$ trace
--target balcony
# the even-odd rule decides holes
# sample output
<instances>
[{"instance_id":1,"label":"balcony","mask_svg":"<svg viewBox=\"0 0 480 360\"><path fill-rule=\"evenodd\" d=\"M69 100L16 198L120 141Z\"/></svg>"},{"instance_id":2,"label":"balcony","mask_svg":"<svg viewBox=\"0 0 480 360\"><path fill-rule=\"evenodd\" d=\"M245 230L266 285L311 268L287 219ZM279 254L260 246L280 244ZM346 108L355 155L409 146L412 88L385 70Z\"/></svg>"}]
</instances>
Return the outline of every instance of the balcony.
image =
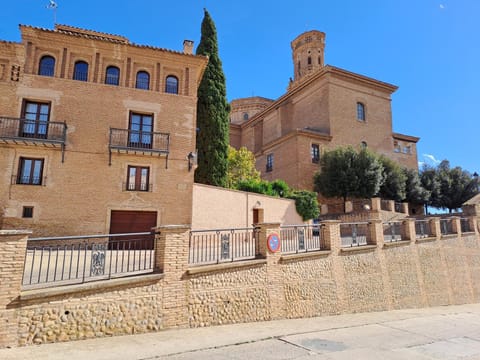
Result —
<instances>
[{"instance_id":1,"label":"balcony","mask_svg":"<svg viewBox=\"0 0 480 360\"><path fill-rule=\"evenodd\" d=\"M169 144L169 133L149 132L137 130L110 128L109 149L109 165L111 165L112 152L116 151L118 153L141 155L160 156L165 156L166 160L166 169L168 166Z\"/></svg>"},{"instance_id":2,"label":"balcony","mask_svg":"<svg viewBox=\"0 0 480 360\"><path fill-rule=\"evenodd\" d=\"M41 145L46 147L59 148L62 152L62 163L64 160L64 153L65 147L67 126L65 122L58 122L31 120L25 119L4 117L0 117L0 142L8 144L32 145L37 146Z\"/></svg>"}]
</instances>

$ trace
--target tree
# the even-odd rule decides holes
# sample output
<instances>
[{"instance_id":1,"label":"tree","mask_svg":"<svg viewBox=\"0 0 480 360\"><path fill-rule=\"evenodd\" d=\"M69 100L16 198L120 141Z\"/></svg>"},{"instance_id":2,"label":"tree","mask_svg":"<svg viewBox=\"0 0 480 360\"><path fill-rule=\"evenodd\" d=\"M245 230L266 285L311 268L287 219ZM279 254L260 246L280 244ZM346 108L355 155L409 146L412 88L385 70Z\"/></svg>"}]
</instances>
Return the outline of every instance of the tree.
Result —
<instances>
[{"instance_id":1,"label":"tree","mask_svg":"<svg viewBox=\"0 0 480 360\"><path fill-rule=\"evenodd\" d=\"M334 150L326 152L321 159L321 171L315 174L314 179L315 190L326 197L342 197L344 204L349 197L368 198L373 196L379 192L383 179L382 172L383 168L377 157L365 148L358 152L351 147L340 147Z\"/></svg>"},{"instance_id":2,"label":"tree","mask_svg":"<svg viewBox=\"0 0 480 360\"><path fill-rule=\"evenodd\" d=\"M450 213L455 209L460 208L466 200L467 201L478 193L478 177L472 176L469 172L464 170L460 167L450 168L450 162L444 159L439 165L437 171L437 175L440 188L439 207L448 209Z\"/></svg>"},{"instance_id":3,"label":"tree","mask_svg":"<svg viewBox=\"0 0 480 360\"><path fill-rule=\"evenodd\" d=\"M398 201L402 201L406 196L406 182L407 178L405 173L401 167L397 163L390 159L384 156L380 156L379 159L383 167L383 176L384 180L382 185L380 187L378 194L381 198L386 199Z\"/></svg>"},{"instance_id":4,"label":"tree","mask_svg":"<svg viewBox=\"0 0 480 360\"><path fill-rule=\"evenodd\" d=\"M430 198L431 192L423 187L420 178L418 171L415 169L411 169L403 168L406 178L406 191L404 200L411 204L418 205L423 205L427 203Z\"/></svg>"},{"instance_id":5,"label":"tree","mask_svg":"<svg viewBox=\"0 0 480 360\"><path fill-rule=\"evenodd\" d=\"M237 189L237 185L240 181L251 180L260 180L260 172L256 170L255 165L255 158L253 153L248 150L244 147L242 147L238 150L230 146L229 148L228 157L227 188Z\"/></svg>"},{"instance_id":6,"label":"tree","mask_svg":"<svg viewBox=\"0 0 480 360\"><path fill-rule=\"evenodd\" d=\"M424 164L421 170L420 175L420 179L422 187L427 190L429 194L429 198L425 204L425 213L428 214L428 206L436 207L440 207L440 185L438 179L437 172L436 168L434 168L426 164Z\"/></svg>"},{"instance_id":7,"label":"tree","mask_svg":"<svg viewBox=\"0 0 480 360\"><path fill-rule=\"evenodd\" d=\"M226 98L226 84L221 61L218 54L218 45L215 24L205 8L201 29L201 39L196 54L208 56L209 60L198 90L197 115L197 122L198 132L197 136L198 166L195 172L195 182L225 187L227 183L228 151L229 141L229 112L230 108Z\"/></svg>"}]
</instances>

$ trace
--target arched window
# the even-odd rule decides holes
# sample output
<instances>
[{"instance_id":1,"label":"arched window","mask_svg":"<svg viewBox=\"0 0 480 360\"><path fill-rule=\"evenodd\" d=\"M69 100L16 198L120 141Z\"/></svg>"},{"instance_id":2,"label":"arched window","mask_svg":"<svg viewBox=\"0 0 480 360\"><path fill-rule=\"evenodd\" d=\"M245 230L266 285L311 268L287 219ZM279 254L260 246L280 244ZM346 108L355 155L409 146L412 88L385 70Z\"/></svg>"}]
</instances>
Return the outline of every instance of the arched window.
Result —
<instances>
[{"instance_id":1,"label":"arched window","mask_svg":"<svg viewBox=\"0 0 480 360\"><path fill-rule=\"evenodd\" d=\"M149 85L150 77L149 73L145 71L138 71L136 77L136 88L139 89L143 89L147 90L149 89Z\"/></svg>"},{"instance_id":2,"label":"arched window","mask_svg":"<svg viewBox=\"0 0 480 360\"><path fill-rule=\"evenodd\" d=\"M363 103L359 102L357 102L357 119L361 121L365 121L366 120L365 111L365 105Z\"/></svg>"},{"instance_id":3,"label":"arched window","mask_svg":"<svg viewBox=\"0 0 480 360\"><path fill-rule=\"evenodd\" d=\"M178 78L170 75L166 79L166 85L165 92L168 93L174 94L178 94Z\"/></svg>"},{"instance_id":4,"label":"arched window","mask_svg":"<svg viewBox=\"0 0 480 360\"><path fill-rule=\"evenodd\" d=\"M83 81L87 81L88 79L88 68L89 66L87 62L83 61L76 61L74 67L73 79L76 80Z\"/></svg>"},{"instance_id":5,"label":"arched window","mask_svg":"<svg viewBox=\"0 0 480 360\"><path fill-rule=\"evenodd\" d=\"M309 55L307 59L307 64L310 65L311 65L312 61L311 62L311 58Z\"/></svg>"},{"instance_id":6,"label":"arched window","mask_svg":"<svg viewBox=\"0 0 480 360\"><path fill-rule=\"evenodd\" d=\"M55 58L51 56L47 55L45 55L40 59L39 66L38 74L44 76L49 76L53 77L54 76L55 68Z\"/></svg>"},{"instance_id":7,"label":"arched window","mask_svg":"<svg viewBox=\"0 0 480 360\"><path fill-rule=\"evenodd\" d=\"M118 67L112 66L110 66L106 68L105 84L114 85L119 85L120 71Z\"/></svg>"},{"instance_id":8,"label":"arched window","mask_svg":"<svg viewBox=\"0 0 480 360\"><path fill-rule=\"evenodd\" d=\"M249 117L248 113L244 112L246 113L243 113L243 120L245 121L249 119Z\"/></svg>"},{"instance_id":9,"label":"arched window","mask_svg":"<svg viewBox=\"0 0 480 360\"><path fill-rule=\"evenodd\" d=\"M362 149L366 149L368 146L367 142L363 141L361 143L361 147Z\"/></svg>"}]
</instances>

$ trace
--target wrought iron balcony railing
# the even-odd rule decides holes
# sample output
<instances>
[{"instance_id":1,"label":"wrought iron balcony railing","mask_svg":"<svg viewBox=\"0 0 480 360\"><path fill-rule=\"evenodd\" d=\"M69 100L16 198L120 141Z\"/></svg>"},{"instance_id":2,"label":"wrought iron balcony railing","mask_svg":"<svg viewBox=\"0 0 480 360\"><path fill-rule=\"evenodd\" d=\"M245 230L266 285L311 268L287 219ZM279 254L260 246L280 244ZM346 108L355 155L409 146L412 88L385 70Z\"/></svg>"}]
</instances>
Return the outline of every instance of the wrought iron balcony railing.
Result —
<instances>
[{"instance_id":1,"label":"wrought iron balcony railing","mask_svg":"<svg viewBox=\"0 0 480 360\"><path fill-rule=\"evenodd\" d=\"M167 163L168 165L169 143L170 139L168 133L152 132L125 129L111 128L110 130L109 145L110 155L109 162L111 165L111 159L112 149L120 153L130 153L148 155L159 155L157 156L165 155L167 159Z\"/></svg>"},{"instance_id":2,"label":"wrought iron balcony railing","mask_svg":"<svg viewBox=\"0 0 480 360\"><path fill-rule=\"evenodd\" d=\"M11 144L34 145L38 146L39 144L48 147L59 147L62 151L62 163L66 140L67 126L65 122L42 121L19 118L1 117L0 115L0 142Z\"/></svg>"}]
</instances>

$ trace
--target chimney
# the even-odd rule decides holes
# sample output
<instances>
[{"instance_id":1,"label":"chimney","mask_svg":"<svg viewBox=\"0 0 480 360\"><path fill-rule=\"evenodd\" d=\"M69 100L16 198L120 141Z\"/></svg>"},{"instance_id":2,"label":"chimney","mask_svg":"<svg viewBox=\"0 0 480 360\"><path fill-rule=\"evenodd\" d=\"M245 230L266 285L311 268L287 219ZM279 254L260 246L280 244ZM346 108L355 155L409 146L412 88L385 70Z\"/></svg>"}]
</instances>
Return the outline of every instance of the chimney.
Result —
<instances>
[{"instance_id":1,"label":"chimney","mask_svg":"<svg viewBox=\"0 0 480 360\"><path fill-rule=\"evenodd\" d=\"M194 42L190 40L184 40L183 45L183 52L186 54L192 55L193 54L193 50Z\"/></svg>"}]
</instances>

